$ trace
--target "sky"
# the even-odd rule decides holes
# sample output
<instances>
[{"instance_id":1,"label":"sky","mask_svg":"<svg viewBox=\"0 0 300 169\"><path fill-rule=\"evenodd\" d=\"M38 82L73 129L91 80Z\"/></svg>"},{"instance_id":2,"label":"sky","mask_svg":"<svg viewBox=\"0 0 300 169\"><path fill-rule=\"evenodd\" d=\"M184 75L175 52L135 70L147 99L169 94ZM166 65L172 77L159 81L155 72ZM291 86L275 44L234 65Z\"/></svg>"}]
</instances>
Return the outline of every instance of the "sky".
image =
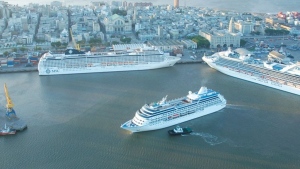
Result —
<instances>
[{"instance_id":1,"label":"sky","mask_svg":"<svg viewBox=\"0 0 300 169\"><path fill-rule=\"evenodd\" d=\"M291 11L296 11L300 12L299 3L300 5L300 0L285 0L287 1L281 0L179 0L179 6L185 6L203 7L214 8L219 9L232 10L240 12L251 12L272 13L276 13L282 11L282 12ZM46 4L50 4L53 0L3 0L10 4L22 6L27 5L31 2L33 3ZM89 5L91 1L97 1L110 2L113 0L87 0L89 1L81 0L56 0L59 1L64 2L68 5ZM173 5L173 0L125 0L128 2L151 2L155 5L162 5L168 4ZM117 1L124 1L122 0L114 0Z\"/></svg>"},{"instance_id":2,"label":"sky","mask_svg":"<svg viewBox=\"0 0 300 169\"><path fill-rule=\"evenodd\" d=\"M27 5L30 3L48 4L49 4L55 0L53 0L2 0L8 2L9 4L18 5L20 6ZM113 0L87 0L89 1L81 0L56 0L57 1L64 2L68 5L88 5L93 1L98 2L96 1L102 2L100 1L106 2L110 2ZM155 0L125 0L128 2L151 2L155 5L162 4L172 4L173 2L173 0L161 0L163 1ZM122 0L114 0L117 1L124 1Z\"/></svg>"}]
</instances>

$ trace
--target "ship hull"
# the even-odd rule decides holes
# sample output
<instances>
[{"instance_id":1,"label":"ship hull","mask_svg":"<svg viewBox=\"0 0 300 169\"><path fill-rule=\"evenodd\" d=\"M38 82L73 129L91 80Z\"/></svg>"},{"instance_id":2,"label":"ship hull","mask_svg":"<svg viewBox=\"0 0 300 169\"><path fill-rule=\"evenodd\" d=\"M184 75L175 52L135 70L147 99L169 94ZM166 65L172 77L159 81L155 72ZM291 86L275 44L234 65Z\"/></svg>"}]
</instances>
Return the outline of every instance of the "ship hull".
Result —
<instances>
[{"instance_id":1,"label":"ship hull","mask_svg":"<svg viewBox=\"0 0 300 169\"><path fill-rule=\"evenodd\" d=\"M162 121L153 125L149 125L132 127L127 127L126 123L127 124L128 124L132 121L130 120L122 125L121 128L128 130L132 132L139 132L155 130L164 128L175 125L197 118L213 113L218 111L222 109L226 106L226 103L222 102L221 104L217 104L203 109L204 110L199 110L194 113L180 117L167 121Z\"/></svg>"},{"instance_id":2,"label":"ship hull","mask_svg":"<svg viewBox=\"0 0 300 169\"><path fill-rule=\"evenodd\" d=\"M269 87L287 92L298 95L300 95L300 88L295 88L297 87L287 85L269 80L269 79L253 75L254 74L239 71L239 70L228 67L225 67L217 65L210 59L203 57L203 61L205 61L210 67L219 71L224 74L237 78L251 82Z\"/></svg>"},{"instance_id":3,"label":"ship hull","mask_svg":"<svg viewBox=\"0 0 300 169\"><path fill-rule=\"evenodd\" d=\"M127 71L146 70L155 69L169 67L173 66L176 62L180 60L180 58L177 59L167 60L166 60L162 62L151 63L145 64L129 65L103 66L83 67L79 68L63 68L51 67L47 67L39 66L38 71L39 69L39 75L53 75L70 74L89 73L111 72L123 71Z\"/></svg>"},{"instance_id":4,"label":"ship hull","mask_svg":"<svg viewBox=\"0 0 300 169\"><path fill-rule=\"evenodd\" d=\"M13 135L17 132L15 131L12 131L8 132L0 132L0 135Z\"/></svg>"}]
</instances>

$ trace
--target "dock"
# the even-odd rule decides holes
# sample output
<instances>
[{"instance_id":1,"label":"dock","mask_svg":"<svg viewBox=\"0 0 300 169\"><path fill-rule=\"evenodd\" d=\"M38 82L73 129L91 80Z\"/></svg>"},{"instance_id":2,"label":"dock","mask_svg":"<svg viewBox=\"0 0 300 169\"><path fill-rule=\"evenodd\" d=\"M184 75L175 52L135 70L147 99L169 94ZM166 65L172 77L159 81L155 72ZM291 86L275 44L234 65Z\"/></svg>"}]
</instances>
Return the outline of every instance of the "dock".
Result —
<instances>
[{"instance_id":1,"label":"dock","mask_svg":"<svg viewBox=\"0 0 300 169\"><path fill-rule=\"evenodd\" d=\"M16 67L2 68L1 66L0 71L0 73L9 73L24 72L29 72L38 71L38 67Z\"/></svg>"},{"instance_id":2,"label":"dock","mask_svg":"<svg viewBox=\"0 0 300 169\"><path fill-rule=\"evenodd\" d=\"M189 64L198 63L202 63L205 61L201 60L181 60L175 63L178 64Z\"/></svg>"}]
</instances>

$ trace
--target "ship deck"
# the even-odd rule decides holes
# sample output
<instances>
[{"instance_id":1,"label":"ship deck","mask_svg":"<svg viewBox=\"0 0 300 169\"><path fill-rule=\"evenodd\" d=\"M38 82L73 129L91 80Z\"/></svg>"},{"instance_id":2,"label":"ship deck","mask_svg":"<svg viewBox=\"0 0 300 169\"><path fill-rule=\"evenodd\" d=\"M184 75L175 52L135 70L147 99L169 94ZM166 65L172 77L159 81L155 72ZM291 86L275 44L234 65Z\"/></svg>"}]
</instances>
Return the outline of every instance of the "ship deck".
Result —
<instances>
[{"instance_id":1,"label":"ship deck","mask_svg":"<svg viewBox=\"0 0 300 169\"><path fill-rule=\"evenodd\" d=\"M251 64L243 62L241 62L225 59L220 57L215 63L220 66L225 67L231 68L236 70L237 71L243 71L247 73L251 73L254 77L255 76L282 83L292 83L290 84L300 88L300 76L291 74L290 73L282 72L274 70L269 69L257 64Z\"/></svg>"}]
</instances>

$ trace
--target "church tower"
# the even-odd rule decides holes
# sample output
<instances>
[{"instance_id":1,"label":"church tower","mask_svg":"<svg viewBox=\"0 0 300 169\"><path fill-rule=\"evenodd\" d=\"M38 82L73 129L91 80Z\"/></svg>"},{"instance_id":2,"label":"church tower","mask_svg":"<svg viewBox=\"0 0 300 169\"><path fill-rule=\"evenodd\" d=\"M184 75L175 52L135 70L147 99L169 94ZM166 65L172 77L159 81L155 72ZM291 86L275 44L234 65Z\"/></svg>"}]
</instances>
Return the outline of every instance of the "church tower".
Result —
<instances>
[{"instance_id":1,"label":"church tower","mask_svg":"<svg viewBox=\"0 0 300 169\"><path fill-rule=\"evenodd\" d=\"M228 32L230 33L234 33L234 18L232 17L229 23Z\"/></svg>"}]
</instances>

